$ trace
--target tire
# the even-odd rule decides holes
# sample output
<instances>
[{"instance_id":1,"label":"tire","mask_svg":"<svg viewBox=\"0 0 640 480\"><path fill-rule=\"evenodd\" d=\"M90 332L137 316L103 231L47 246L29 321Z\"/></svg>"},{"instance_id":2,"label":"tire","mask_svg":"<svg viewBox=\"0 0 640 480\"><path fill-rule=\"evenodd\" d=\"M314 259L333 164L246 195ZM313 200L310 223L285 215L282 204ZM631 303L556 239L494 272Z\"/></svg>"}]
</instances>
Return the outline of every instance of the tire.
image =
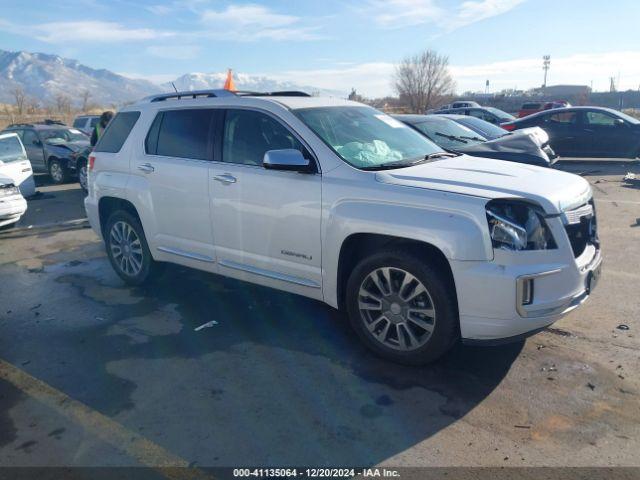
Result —
<instances>
[{"instance_id":1,"label":"tire","mask_svg":"<svg viewBox=\"0 0 640 480\"><path fill-rule=\"evenodd\" d=\"M78 176L78 182L85 195L88 191L87 176L87 162L84 160L79 161L77 166Z\"/></svg>"},{"instance_id":2,"label":"tire","mask_svg":"<svg viewBox=\"0 0 640 480\"><path fill-rule=\"evenodd\" d=\"M111 214L106 223L105 227L104 238L108 256L113 269L124 282L130 285L140 285L152 279L159 273L160 265L154 261L150 252L142 226L138 218L126 211L118 210Z\"/></svg>"},{"instance_id":3,"label":"tire","mask_svg":"<svg viewBox=\"0 0 640 480\"><path fill-rule=\"evenodd\" d=\"M446 276L421 258L403 250L395 250L378 253L362 260L352 272L347 282L346 301L347 312L352 326L365 345L382 357L398 363L413 365L422 365L436 360L452 347L459 337L459 321L455 290Z\"/></svg>"},{"instance_id":4,"label":"tire","mask_svg":"<svg viewBox=\"0 0 640 480\"><path fill-rule=\"evenodd\" d=\"M48 172L51 179L53 183L58 185L64 183L68 181L68 174L67 170L60 160L54 159L49 162L48 167Z\"/></svg>"}]
</instances>

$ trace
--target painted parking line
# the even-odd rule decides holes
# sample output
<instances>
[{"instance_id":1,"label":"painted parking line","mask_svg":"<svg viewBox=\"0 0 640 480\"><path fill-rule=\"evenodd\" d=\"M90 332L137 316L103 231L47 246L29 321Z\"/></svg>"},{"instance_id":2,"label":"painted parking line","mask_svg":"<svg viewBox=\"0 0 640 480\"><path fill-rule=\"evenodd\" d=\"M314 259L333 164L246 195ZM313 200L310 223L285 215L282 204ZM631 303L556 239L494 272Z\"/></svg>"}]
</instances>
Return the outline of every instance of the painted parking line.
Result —
<instances>
[{"instance_id":1,"label":"painted parking line","mask_svg":"<svg viewBox=\"0 0 640 480\"><path fill-rule=\"evenodd\" d=\"M0 358L0 378L9 382L30 397L79 425L113 447L145 466L152 468L171 480L202 479L212 480L212 477L195 468L188 468L189 462L136 433L129 430L120 424L80 402L7 362Z\"/></svg>"}]
</instances>

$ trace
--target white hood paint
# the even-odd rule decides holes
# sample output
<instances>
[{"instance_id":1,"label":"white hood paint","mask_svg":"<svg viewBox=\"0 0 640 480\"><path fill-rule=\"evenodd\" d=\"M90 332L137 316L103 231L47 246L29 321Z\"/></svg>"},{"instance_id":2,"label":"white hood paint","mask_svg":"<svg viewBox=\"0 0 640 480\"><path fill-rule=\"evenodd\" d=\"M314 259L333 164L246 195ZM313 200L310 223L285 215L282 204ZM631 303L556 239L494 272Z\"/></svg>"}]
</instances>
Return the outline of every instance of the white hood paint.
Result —
<instances>
[{"instance_id":1,"label":"white hood paint","mask_svg":"<svg viewBox=\"0 0 640 480\"><path fill-rule=\"evenodd\" d=\"M383 183L444 191L493 199L498 198L523 198L538 203L548 214L555 214L583 203L591 196L591 188L588 182L580 176L552 169L504 161L462 155L454 158L449 158L402 169L382 171L376 174L376 180Z\"/></svg>"}]
</instances>

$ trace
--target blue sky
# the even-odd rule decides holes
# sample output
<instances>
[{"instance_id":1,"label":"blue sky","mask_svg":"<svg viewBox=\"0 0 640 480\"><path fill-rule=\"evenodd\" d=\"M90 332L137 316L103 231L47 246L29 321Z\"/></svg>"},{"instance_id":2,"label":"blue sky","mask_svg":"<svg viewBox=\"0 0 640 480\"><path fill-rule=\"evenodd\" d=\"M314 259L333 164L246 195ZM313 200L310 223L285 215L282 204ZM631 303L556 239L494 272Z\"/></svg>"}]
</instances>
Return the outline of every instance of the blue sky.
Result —
<instances>
[{"instance_id":1,"label":"blue sky","mask_svg":"<svg viewBox=\"0 0 640 480\"><path fill-rule=\"evenodd\" d=\"M395 65L402 57L429 47L449 56L458 91L483 90L486 78L491 81L491 89L535 87L542 83L541 56L549 53L552 57L549 84L570 83L591 84L598 90L608 89L610 76L619 77L621 88L640 88L640 36L637 32L640 9L639 0L399 0L346 0L298 1L276 0L231 1L213 0L58 0L44 8L40 0L0 0L0 49L53 53L76 59L89 66L162 82L189 72L219 72L229 67L241 73L261 74L316 87L347 90L353 87L369 97L392 93L391 80Z\"/></svg>"}]
</instances>

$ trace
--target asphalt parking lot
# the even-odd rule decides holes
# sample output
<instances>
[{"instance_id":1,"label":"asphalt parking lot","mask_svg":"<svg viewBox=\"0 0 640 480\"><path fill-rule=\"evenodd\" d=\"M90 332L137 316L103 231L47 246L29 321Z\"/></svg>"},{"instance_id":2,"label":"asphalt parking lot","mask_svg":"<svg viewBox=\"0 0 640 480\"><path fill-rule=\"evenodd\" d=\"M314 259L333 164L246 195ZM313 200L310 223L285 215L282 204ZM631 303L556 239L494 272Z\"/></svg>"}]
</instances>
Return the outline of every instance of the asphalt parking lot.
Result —
<instances>
[{"instance_id":1,"label":"asphalt parking lot","mask_svg":"<svg viewBox=\"0 0 640 480\"><path fill-rule=\"evenodd\" d=\"M16 228L0 231L0 465L5 466L281 466L286 465L495 466L640 466L640 188L621 181L626 172L640 173L639 163L573 163L562 167L586 176L594 188L605 261L602 280L588 302L549 329L521 343L489 348L458 346L433 366L414 368L386 363L366 352L342 318L319 302L174 266L152 285L142 288L125 287L109 266L101 243L83 221L82 194L77 184L39 187L43 194L29 203L29 211ZM195 331L197 327L213 319L218 325Z\"/></svg>"}]
</instances>

